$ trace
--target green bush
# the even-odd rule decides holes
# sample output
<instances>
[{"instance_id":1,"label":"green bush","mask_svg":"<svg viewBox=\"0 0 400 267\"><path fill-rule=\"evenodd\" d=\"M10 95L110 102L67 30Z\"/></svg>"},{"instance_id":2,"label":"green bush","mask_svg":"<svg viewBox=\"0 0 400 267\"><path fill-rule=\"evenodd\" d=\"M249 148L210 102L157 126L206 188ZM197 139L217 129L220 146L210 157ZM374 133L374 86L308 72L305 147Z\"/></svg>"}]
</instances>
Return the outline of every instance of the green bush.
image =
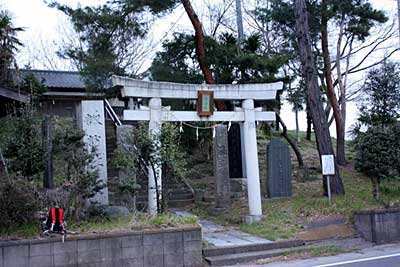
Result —
<instances>
[{"instance_id":1,"label":"green bush","mask_svg":"<svg viewBox=\"0 0 400 267\"><path fill-rule=\"evenodd\" d=\"M37 195L31 183L23 179L15 177L10 177L10 179L6 179L6 177L1 177L0 184L0 209L1 213L0 218L0 227L2 230L28 223L32 223L34 220L35 211L39 210L38 209Z\"/></svg>"},{"instance_id":2,"label":"green bush","mask_svg":"<svg viewBox=\"0 0 400 267\"><path fill-rule=\"evenodd\" d=\"M354 141L356 153L355 158L355 169L370 177L373 185L373 192L375 197L379 199L379 189L382 179L399 173L400 167L400 125L393 125L385 126L382 125L378 126L372 126L364 133L359 131Z\"/></svg>"}]
</instances>

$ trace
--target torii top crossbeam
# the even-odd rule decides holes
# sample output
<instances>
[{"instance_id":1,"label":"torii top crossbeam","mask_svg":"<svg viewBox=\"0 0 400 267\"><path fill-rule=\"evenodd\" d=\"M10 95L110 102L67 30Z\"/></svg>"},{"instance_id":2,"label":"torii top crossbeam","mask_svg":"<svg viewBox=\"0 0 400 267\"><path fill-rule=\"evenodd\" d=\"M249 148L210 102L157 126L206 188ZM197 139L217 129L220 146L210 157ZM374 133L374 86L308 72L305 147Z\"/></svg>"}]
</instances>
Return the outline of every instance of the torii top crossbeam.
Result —
<instances>
[{"instance_id":1,"label":"torii top crossbeam","mask_svg":"<svg viewBox=\"0 0 400 267\"><path fill-rule=\"evenodd\" d=\"M281 90L283 85L282 82L263 84L215 84L211 85L207 84L186 84L166 82L143 81L125 77L117 76L112 76L112 82L114 86L122 86L121 91L122 97L157 98L195 99L197 99L197 90L214 90L214 99L227 100L243 100L247 99L260 100L268 100L275 99L277 90Z\"/></svg>"}]
</instances>

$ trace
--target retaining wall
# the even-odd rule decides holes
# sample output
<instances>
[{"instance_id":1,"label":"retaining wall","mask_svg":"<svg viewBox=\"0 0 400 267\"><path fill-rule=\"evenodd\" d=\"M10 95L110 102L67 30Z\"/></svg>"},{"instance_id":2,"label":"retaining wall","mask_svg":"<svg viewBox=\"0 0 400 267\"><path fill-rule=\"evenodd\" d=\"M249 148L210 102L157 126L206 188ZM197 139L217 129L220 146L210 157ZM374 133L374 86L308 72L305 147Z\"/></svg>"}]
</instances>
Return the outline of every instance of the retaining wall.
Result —
<instances>
[{"instance_id":1,"label":"retaining wall","mask_svg":"<svg viewBox=\"0 0 400 267\"><path fill-rule=\"evenodd\" d=\"M32 240L8 241L0 242L0 267L12 267L16 266L31 267L54 266L110 266L114 267L125 266L151 267L164 266L202 266L202 251L201 228L195 227L193 228L157 230L101 235L79 237L69 236L63 244L60 238L52 238L41 240Z\"/></svg>"},{"instance_id":2,"label":"retaining wall","mask_svg":"<svg viewBox=\"0 0 400 267\"><path fill-rule=\"evenodd\" d=\"M374 243L381 244L388 243L396 241L400 241L400 209L398 208L396 209L392 209L364 211L356 211L352 214L354 214L355 227L361 236L367 240Z\"/></svg>"}]
</instances>

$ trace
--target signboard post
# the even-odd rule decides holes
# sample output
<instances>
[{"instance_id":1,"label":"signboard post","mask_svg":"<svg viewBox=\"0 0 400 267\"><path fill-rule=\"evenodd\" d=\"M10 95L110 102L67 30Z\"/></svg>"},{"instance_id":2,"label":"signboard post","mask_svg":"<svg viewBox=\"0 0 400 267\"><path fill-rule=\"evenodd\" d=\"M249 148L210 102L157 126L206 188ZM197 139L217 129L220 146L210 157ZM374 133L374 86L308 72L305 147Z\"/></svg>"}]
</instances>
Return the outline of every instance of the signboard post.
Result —
<instances>
[{"instance_id":1,"label":"signboard post","mask_svg":"<svg viewBox=\"0 0 400 267\"><path fill-rule=\"evenodd\" d=\"M321 156L322 168L322 174L327 176L327 185L328 193L329 205L331 205L331 198L330 179L330 175L335 175L335 169L334 156L332 155L323 155Z\"/></svg>"}]
</instances>

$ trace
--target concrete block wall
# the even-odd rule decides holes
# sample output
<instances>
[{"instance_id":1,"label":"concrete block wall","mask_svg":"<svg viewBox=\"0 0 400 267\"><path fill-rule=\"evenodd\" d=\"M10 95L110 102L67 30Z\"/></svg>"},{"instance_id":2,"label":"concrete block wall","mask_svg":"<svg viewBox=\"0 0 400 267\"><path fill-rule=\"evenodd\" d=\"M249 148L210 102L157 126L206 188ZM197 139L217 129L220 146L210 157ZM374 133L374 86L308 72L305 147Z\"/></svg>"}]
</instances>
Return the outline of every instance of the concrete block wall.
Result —
<instances>
[{"instance_id":1,"label":"concrete block wall","mask_svg":"<svg viewBox=\"0 0 400 267\"><path fill-rule=\"evenodd\" d=\"M5 241L0 243L0 267L38 267L61 266L65 267L74 266L108 266L113 267L124 266L131 267L183 266L181 267L191 266L195 267L202 266L202 247L201 228L196 227L192 228L144 231L80 237L68 237L63 244L60 238L54 238L39 240Z\"/></svg>"},{"instance_id":2,"label":"concrete block wall","mask_svg":"<svg viewBox=\"0 0 400 267\"><path fill-rule=\"evenodd\" d=\"M365 211L360 211L354 212L354 217L355 227L359 234L367 240L375 243L380 244L388 243L396 241L400 241L400 209L398 208L396 209L377 210Z\"/></svg>"}]
</instances>

